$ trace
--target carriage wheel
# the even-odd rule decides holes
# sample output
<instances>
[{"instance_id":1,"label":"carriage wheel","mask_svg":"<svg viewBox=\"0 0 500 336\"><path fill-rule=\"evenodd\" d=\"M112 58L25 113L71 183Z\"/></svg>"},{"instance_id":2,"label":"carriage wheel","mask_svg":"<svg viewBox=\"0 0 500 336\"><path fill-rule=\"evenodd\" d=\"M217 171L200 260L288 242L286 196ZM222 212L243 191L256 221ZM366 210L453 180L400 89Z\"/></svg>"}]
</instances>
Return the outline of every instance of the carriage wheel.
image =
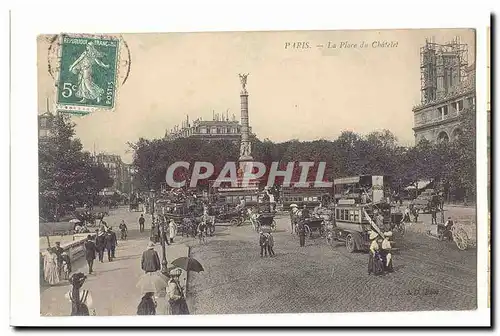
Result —
<instances>
[{"instance_id":1,"label":"carriage wheel","mask_svg":"<svg viewBox=\"0 0 500 336\"><path fill-rule=\"evenodd\" d=\"M305 224L304 227L305 233L307 237L307 235L311 236L312 234L312 232L309 226L310 225Z\"/></svg>"},{"instance_id":2,"label":"carriage wheel","mask_svg":"<svg viewBox=\"0 0 500 336\"><path fill-rule=\"evenodd\" d=\"M353 253L356 249L356 247L354 239L352 235L353 234L348 234L346 238L346 246L347 250L349 253Z\"/></svg>"},{"instance_id":3,"label":"carriage wheel","mask_svg":"<svg viewBox=\"0 0 500 336\"><path fill-rule=\"evenodd\" d=\"M239 222L238 219L234 218L230 220L230 224L231 226L235 226L239 225L238 222Z\"/></svg>"},{"instance_id":4,"label":"carriage wheel","mask_svg":"<svg viewBox=\"0 0 500 336\"><path fill-rule=\"evenodd\" d=\"M460 229L456 231L455 231L453 235L453 238L459 250L463 250L462 251L467 249L467 234L464 230Z\"/></svg>"}]
</instances>

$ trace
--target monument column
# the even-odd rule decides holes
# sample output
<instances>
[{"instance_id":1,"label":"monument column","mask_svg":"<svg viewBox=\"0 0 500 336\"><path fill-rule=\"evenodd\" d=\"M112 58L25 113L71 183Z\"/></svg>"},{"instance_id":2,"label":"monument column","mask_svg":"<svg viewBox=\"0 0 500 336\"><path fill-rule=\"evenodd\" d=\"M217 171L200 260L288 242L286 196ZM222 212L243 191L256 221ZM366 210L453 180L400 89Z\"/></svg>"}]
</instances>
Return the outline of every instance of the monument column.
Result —
<instances>
[{"instance_id":1,"label":"monument column","mask_svg":"<svg viewBox=\"0 0 500 336\"><path fill-rule=\"evenodd\" d=\"M248 74L239 74L240 80L242 85L242 89L240 93L241 111L241 139L240 150L239 165L241 170L245 172L245 164L254 160L251 153L251 144L249 130L248 102L248 93L246 89L246 86Z\"/></svg>"}]
</instances>

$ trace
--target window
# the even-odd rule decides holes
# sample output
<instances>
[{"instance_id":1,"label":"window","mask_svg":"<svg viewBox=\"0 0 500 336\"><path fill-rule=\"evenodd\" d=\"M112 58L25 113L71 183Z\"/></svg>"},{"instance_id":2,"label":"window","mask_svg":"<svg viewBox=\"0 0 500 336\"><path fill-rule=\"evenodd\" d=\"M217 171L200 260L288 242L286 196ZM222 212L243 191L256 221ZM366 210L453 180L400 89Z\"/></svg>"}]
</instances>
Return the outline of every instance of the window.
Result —
<instances>
[{"instance_id":1,"label":"window","mask_svg":"<svg viewBox=\"0 0 500 336\"><path fill-rule=\"evenodd\" d=\"M40 118L40 127L44 128L47 127L47 119L45 117L41 117L43 118Z\"/></svg>"},{"instance_id":2,"label":"window","mask_svg":"<svg viewBox=\"0 0 500 336\"><path fill-rule=\"evenodd\" d=\"M361 211L357 210L354 212L354 220L355 222L359 222L360 212Z\"/></svg>"},{"instance_id":3,"label":"window","mask_svg":"<svg viewBox=\"0 0 500 336\"><path fill-rule=\"evenodd\" d=\"M354 221L354 210L350 210L349 213L349 221Z\"/></svg>"},{"instance_id":4,"label":"window","mask_svg":"<svg viewBox=\"0 0 500 336\"><path fill-rule=\"evenodd\" d=\"M439 113L442 120L445 116L449 115L448 114L448 106L443 106L439 108L438 109Z\"/></svg>"},{"instance_id":5,"label":"window","mask_svg":"<svg viewBox=\"0 0 500 336\"><path fill-rule=\"evenodd\" d=\"M474 97L470 97L466 100L468 100L468 104L470 107L474 107L475 103L475 99Z\"/></svg>"},{"instance_id":6,"label":"window","mask_svg":"<svg viewBox=\"0 0 500 336\"><path fill-rule=\"evenodd\" d=\"M207 129L205 127L201 127L200 129L200 133L205 134L207 133Z\"/></svg>"},{"instance_id":7,"label":"window","mask_svg":"<svg viewBox=\"0 0 500 336\"><path fill-rule=\"evenodd\" d=\"M461 101L456 102L456 109L459 113L460 112L462 111L464 107L463 100L459 100Z\"/></svg>"}]
</instances>

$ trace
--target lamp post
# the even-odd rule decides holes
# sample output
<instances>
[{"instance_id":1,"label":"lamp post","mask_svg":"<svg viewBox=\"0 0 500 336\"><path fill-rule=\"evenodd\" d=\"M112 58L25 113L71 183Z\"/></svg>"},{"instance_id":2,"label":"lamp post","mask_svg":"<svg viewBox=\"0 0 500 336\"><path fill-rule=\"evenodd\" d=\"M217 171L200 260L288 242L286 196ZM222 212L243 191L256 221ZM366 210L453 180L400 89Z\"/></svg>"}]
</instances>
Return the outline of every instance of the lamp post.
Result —
<instances>
[{"instance_id":1,"label":"lamp post","mask_svg":"<svg viewBox=\"0 0 500 336\"><path fill-rule=\"evenodd\" d=\"M162 268L160 272L165 273L167 269L167 264L166 250L165 241L166 237L165 224L164 222L160 223L159 219L157 225L159 225L160 240L162 255ZM152 209L153 219L154 221L155 201L155 192L152 188L150 192L152 202L151 209Z\"/></svg>"}]
</instances>

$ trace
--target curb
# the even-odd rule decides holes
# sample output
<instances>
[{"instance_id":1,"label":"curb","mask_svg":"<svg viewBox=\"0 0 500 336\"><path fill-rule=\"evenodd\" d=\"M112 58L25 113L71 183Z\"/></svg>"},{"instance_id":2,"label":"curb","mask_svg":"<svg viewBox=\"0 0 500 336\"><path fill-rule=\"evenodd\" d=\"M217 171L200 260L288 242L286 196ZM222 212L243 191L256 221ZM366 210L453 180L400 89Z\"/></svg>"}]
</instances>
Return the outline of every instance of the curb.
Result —
<instances>
[{"instance_id":1,"label":"curb","mask_svg":"<svg viewBox=\"0 0 500 336\"><path fill-rule=\"evenodd\" d=\"M188 286L189 276L189 272L186 272L185 282L184 287L184 293L187 301L188 291ZM187 247L187 257L190 257L190 246L186 245Z\"/></svg>"}]
</instances>

